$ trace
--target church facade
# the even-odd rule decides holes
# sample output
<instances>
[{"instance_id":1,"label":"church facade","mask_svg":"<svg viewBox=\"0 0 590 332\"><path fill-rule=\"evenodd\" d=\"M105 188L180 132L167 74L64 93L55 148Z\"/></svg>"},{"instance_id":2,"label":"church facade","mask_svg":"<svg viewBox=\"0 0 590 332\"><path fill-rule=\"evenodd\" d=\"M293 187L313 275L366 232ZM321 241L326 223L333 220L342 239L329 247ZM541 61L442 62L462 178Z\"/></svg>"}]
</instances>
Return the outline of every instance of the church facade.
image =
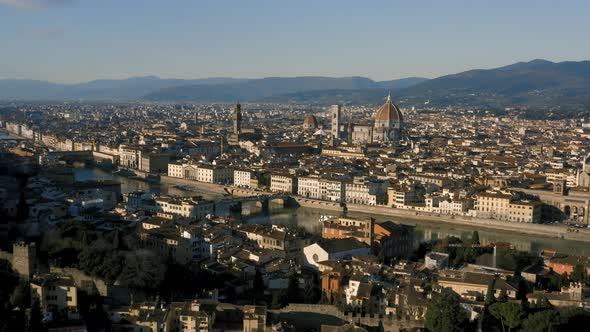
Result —
<instances>
[{"instance_id":1,"label":"church facade","mask_svg":"<svg viewBox=\"0 0 590 332\"><path fill-rule=\"evenodd\" d=\"M349 117L347 125L341 122L341 107L338 105L332 106L330 110L330 116L332 120L332 128L331 132L334 139L339 140L345 140L349 143L354 144L369 144L378 142L387 144L396 145L401 138L401 132L403 128L403 117L401 112L397 106L392 102L391 96L388 96L385 103L376 112L373 124L353 124Z\"/></svg>"}]
</instances>

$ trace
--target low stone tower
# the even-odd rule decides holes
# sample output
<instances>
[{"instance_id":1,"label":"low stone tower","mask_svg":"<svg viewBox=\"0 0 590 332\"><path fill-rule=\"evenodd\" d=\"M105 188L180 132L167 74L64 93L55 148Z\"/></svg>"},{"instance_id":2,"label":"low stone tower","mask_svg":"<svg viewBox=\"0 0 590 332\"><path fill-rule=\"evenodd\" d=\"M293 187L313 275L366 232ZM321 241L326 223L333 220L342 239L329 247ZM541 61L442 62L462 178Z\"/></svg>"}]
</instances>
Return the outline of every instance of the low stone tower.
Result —
<instances>
[{"instance_id":1,"label":"low stone tower","mask_svg":"<svg viewBox=\"0 0 590 332\"><path fill-rule=\"evenodd\" d=\"M36 243L26 243L22 241L13 244L13 254L12 263L13 269L19 273L23 277L28 278L32 276L36 271Z\"/></svg>"}]
</instances>

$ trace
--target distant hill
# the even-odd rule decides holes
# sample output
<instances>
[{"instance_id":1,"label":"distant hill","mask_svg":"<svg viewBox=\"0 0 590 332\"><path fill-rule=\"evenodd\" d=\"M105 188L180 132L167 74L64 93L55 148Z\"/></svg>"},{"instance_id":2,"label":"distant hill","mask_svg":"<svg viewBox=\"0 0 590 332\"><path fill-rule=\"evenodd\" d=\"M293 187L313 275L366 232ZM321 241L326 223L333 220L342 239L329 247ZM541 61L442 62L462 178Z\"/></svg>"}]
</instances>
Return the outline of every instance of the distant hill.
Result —
<instances>
[{"instance_id":1,"label":"distant hill","mask_svg":"<svg viewBox=\"0 0 590 332\"><path fill-rule=\"evenodd\" d=\"M388 94L391 93L394 100L397 100L394 89L388 89L376 88L374 89L364 89L350 90L336 89L309 91L299 92L273 96L263 99L263 101L281 103L305 103L322 105L337 104L351 105L360 104L378 104L383 102Z\"/></svg>"},{"instance_id":2,"label":"distant hill","mask_svg":"<svg viewBox=\"0 0 590 332\"><path fill-rule=\"evenodd\" d=\"M401 89L407 88L415 85L430 80L426 78L416 77L410 77L408 78L404 78L395 80L383 81L377 83L378 88L385 89L389 89L393 91L397 91Z\"/></svg>"},{"instance_id":3,"label":"distant hill","mask_svg":"<svg viewBox=\"0 0 590 332\"><path fill-rule=\"evenodd\" d=\"M351 91L371 89L398 90L426 80L421 78L410 78L379 82L363 77L345 77L341 78L321 77L273 77L257 79L211 78L190 80L178 79L163 79L153 76L148 76L117 80L97 80L84 83L72 84L60 84L42 81L28 80L0 80L0 99L34 100L139 100L181 102L216 102L257 101L268 100L273 97L302 92L307 92L323 90L334 90Z\"/></svg>"},{"instance_id":4,"label":"distant hill","mask_svg":"<svg viewBox=\"0 0 590 332\"><path fill-rule=\"evenodd\" d=\"M417 104L429 101L430 105L442 106L455 105L494 107L567 108L590 108L590 61L556 63L545 60L534 60L529 62L522 62L498 68L486 70L472 70L452 75L444 76L416 84L397 93L396 97L402 99L409 104Z\"/></svg>"},{"instance_id":5,"label":"distant hill","mask_svg":"<svg viewBox=\"0 0 590 332\"><path fill-rule=\"evenodd\" d=\"M0 80L0 99L41 100L66 100L77 99L100 100L133 100L140 99L147 94L157 90L179 86L192 85L224 84L242 82L246 82L248 79L220 78L211 78L190 80L178 79L163 79L153 76L147 76L116 80L96 80L84 83L70 84L60 84L43 81L29 80Z\"/></svg>"},{"instance_id":6,"label":"distant hill","mask_svg":"<svg viewBox=\"0 0 590 332\"><path fill-rule=\"evenodd\" d=\"M289 78L277 77L273 77L258 79L253 79L245 82L211 85L192 85L168 88L153 92L145 96L145 99L156 101L200 101L204 102L221 101L225 101L230 102L238 100L247 101L255 101L265 99L273 96L298 92L331 89L353 90L360 89L368 89L376 86L375 82L367 78L361 77L345 77L341 78L319 77L313 77L295 77Z\"/></svg>"},{"instance_id":7,"label":"distant hill","mask_svg":"<svg viewBox=\"0 0 590 332\"><path fill-rule=\"evenodd\" d=\"M122 80L99 80L77 84L60 84L30 80L0 80L0 99L51 100L83 99L90 100L137 100L181 102L218 102L257 101L289 102L327 104L338 103L354 104L363 103L378 103L390 92L397 103L408 106L428 104L432 106L465 106L501 109L505 107L517 107L535 109L556 109L579 110L590 109L590 61L556 63L545 60L535 60L487 70L477 69L431 79L415 77L379 82L363 77L273 77L258 79L212 78L191 80L175 79L162 79L152 76L131 78Z\"/></svg>"}]
</instances>

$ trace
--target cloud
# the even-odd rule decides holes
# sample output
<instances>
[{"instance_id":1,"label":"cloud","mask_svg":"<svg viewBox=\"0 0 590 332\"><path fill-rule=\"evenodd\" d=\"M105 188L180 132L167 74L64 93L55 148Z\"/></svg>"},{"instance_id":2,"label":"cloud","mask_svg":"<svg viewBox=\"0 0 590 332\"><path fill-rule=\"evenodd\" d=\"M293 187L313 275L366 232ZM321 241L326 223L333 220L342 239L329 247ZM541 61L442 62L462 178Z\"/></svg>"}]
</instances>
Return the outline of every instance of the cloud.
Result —
<instances>
[{"instance_id":1,"label":"cloud","mask_svg":"<svg viewBox=\"0 0 590 332\"><path fill-rule=\"evenodd\" d=\"M44 9L54 7L61 7L72 3L75 0L0 0L0 5L8 6L20 9Z\"/></svg>"}]
</instances>

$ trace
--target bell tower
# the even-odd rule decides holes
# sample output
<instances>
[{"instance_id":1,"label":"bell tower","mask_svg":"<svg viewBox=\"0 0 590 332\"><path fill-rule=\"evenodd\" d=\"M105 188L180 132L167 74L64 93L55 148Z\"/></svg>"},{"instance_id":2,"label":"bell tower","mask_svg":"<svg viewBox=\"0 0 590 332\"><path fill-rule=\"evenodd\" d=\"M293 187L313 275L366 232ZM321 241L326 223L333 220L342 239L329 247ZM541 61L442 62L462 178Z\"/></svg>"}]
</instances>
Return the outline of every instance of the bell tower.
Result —
<instances>
[{"instance_id":1,"label":"bell tower","mask_svg":"<svg viewBox=\"0 0 590 332\"><path fill-rule=\"evenodd\" d=\"M237 102L235 109L233 113L233 132L236 136L240 133L241 129L241 122L242 118L241 109L241 104Z\"/></svg>"}]
</instances>

